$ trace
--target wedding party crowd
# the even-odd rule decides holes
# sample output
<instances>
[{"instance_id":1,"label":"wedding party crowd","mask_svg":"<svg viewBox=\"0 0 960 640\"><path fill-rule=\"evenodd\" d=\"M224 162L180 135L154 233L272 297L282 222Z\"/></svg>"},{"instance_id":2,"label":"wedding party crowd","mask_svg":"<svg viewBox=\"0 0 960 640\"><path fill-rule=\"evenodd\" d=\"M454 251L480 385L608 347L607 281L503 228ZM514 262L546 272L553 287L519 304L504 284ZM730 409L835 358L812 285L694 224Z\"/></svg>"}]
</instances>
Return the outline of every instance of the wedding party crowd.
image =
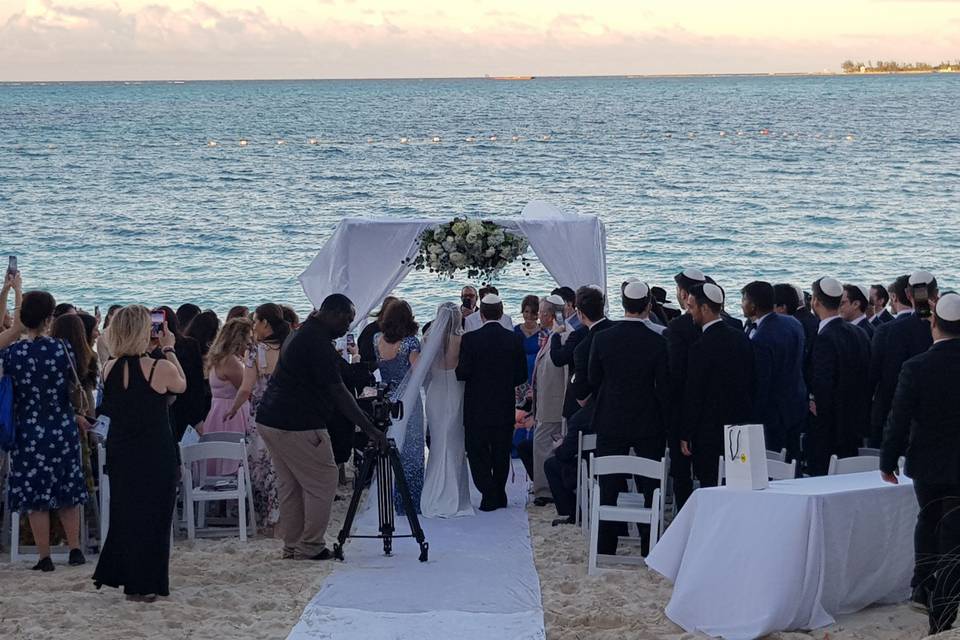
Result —
<instances>
[{"instance_id":1,"label":"wedding party crowd","mask_svg":"<svg viewBox=\"0 0 960 640\"><path fill-rule=\"evenodd\" d=\"M333 293L301 323L292 308L272 303L234 307L224 318L190 303L173 307L116 306L89 314L42 291L23 291L20 272L8 272L0 296L0 361L12 400L8 417L0 401L0 443L10 455L2 474L9 510L24 518L41 557L33 569L51 572L50 537L62 535L70 549L69 565L86 563L79 536L81 517L95 490L96 422L109 417L105 448L111 481L110 524L93 577L96 586L122 587L128 599L148 602L169 594L170 535L180 479L179 442L187 431L240 433L246 438L257 526L282 538L284 559L330 559L325 534L338 487L346 482L346 464L369 443L382 449L391 446L364 409L364 390L382 383L406 408L395 437L412 503L424 517L471 516L470 483L480 492L482 512L504 509L511 457L520 457L532 481L533 505L554 505L558 526L575 522L580 436L596 434L596 456L634 455L658 461L669 455L673 497L678 511L696 488L717 486L725 424L762 424L767 450L785 450L801 475L826 475L831 457L853 457L864 447L880 449L880 471L887 482L897 482L903 455L919 501L912 601L929 612L932 631L950 628L956 615L957 584L949 565L960 531L949 515L960 502L960 413L949 393L960 378L960 294L940 292L935 276L922 270L870 287L822 276L805 290L790 284L752 281L734 296L707 274L690 267L676 274L671 290L629 278L610 301L600 286L578 282L521 298L515 323L496 287L462 287L459 301L445 303L421 326L408 301L388 296L360 331L352 301ZM614 555L627 525L600 523L598 553ZM600 504L614 505L629 480L621 476L600 478ZM637 486L649 499L659 483L638 479ZM215 475L236 473L236 464L221 462ZM646 555L650 532L641 527L642 553ZM743 322L729 314L738 303Z\"/></svg>"}]
</instances>

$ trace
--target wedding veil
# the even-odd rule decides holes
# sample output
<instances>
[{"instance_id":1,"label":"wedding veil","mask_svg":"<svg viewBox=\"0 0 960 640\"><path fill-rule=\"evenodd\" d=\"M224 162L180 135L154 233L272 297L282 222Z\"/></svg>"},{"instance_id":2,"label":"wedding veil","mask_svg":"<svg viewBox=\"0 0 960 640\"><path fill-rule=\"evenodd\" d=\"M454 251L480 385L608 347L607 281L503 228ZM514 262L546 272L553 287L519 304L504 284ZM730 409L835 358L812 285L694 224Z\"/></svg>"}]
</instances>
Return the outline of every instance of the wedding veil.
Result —
<instances>
[{"instance_id":1,"label":"wedding veil","mask_svg":"<svg viewBox=\"0 0 960 640\"><path fill-rule=\"evenodd\" d=\"M455 303L448 302L440 305L437 310L437 314L424 337L420 357L401 382L394 397L404 404L404 417L394 421L388 431L388 437L393 438L396 443L398 450L402 450L406 429L407 415L420 401L420 392L429 382L429 376L434 367L447 361L451 338L462 333L462 318L459 308Z\"/></svg>"}]
</instances>

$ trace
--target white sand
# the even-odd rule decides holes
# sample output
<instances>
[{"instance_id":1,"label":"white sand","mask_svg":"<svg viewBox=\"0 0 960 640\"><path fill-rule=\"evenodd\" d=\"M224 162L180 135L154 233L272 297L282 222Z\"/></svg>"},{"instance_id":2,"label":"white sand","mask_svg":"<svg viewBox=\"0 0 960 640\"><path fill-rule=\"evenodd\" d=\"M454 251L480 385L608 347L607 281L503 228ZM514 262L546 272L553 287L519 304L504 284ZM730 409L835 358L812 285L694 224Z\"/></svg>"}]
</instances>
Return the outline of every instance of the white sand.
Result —
<instances>
[{"instance_id":1,"label":"white sand","mask_svg":"<svg viewBox=\"0 0 960 640\"><path fill-rule=\"evenodd\" d=\"M66 640L127 640L135 638L192 639L283 639L298 620L305 605L317 593L333 562L280 561L280 542L259 537L243 545L236 539L177 541L171 564L171 596L154 604L128 603L117 589L94 590L90 578L95 562L76 569L60 564L52 574L31 573L25 564L14 566L0 560L0 638L14 640L58 638ZM670 583L643 567L592 578L586 576L586 546L578 530L571 526L551 527L554 509L530 507L530 526L543 595L548 640L664 639L684 640L703 636L686 634L663 614L671 589ZM903 605L876 607L843 618L829 627L805 633L780 633L768 637L780 640L896 640L925 637L927 618ZM329 533L336 534L347 505L345 500L336 503ZM945 637L959 639L960 632Z\"/></svg>"}]
</instances>

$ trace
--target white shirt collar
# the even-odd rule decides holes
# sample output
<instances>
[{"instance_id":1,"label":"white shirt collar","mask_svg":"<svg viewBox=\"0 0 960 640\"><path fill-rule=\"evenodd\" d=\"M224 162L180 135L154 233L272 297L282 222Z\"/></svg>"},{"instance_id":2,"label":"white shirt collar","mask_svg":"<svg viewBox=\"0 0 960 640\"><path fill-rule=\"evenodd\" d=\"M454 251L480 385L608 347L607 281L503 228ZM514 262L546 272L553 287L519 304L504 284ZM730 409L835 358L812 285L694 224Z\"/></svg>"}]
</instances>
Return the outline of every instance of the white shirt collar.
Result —
<instances>
[{"instance_id":1,"label":"white shirt collar","mask_svg":"<svg viewBox=\"0 0 960 640\"><path fill-rule=\"evenodd\" d=\"M952 340L954 340L957 338L940 338L942 339L935 340L933 344L936 344Z\"/></svg>"},{"instance_id":2,"label":"white shirt collar","mask_svg":"<svg viewBox=\"0 0 960 640\"><path fill-rule=\"evenodd\" d=\"M866 318L865 314L860 314L859 316L850 322L850 323L855 325L860 323L860 322Z\"/></svg>"},{"instance_id":3,"label":"white shirt collar","mask_svg":"<svg viewBox=\"0 0 960 640\"><path fill-rule=\"evenodd\" d=\"M818 334L822 333L825 327L832 321L840 319L840 315L834 315L836 316L831 316L827 318L820 321L818 329Z\"/></svg>"},{"instance_id":4,"label":"white shirt collar","mask_svg":"<svg viewBox=\"0 0 960 640\"><path fill-rule=\"evenodd\" d=\"M646 322L647 319L635 317L624 317L620 320L624 321L635 322Z\"/></svg>"},{"instance_id":5,"label":"white shirt collar","mask_svg":"<svg viewBox=\"0 0 960 640\"><path fill-rule=\"evenodd\" d=\"M895 315L895 317L900 317L906 315L913 314L914 310L911 308L903 310L902 310Z\"/></svg>"},{"instance_id":6,"label":"white shirt collar","mask_svg":"<svg viewBox=\"0 0 960 640\"><path fill-rule=\"evenodd\" d=\"M774 312L768 312L768 313L758 319L755 324L755 329L758 329L763 321L768 317L772 315L773 315Z\"/></svg>"},{"instance_id":7,"label":"white shirt collar","mask_svg":"<svg viewBox=\"0 0 960 640\"><path fill-rule=\"evenodd\" d=\"M709 322L702 326L701 330L704 332L710 327L718 323L723 322L723 318L721 317L719 318L718 318L713 321Z\"/></svg>"},{"instance_id":8,"label":"white shirt collar","mask_svg":"<svg viewBox=\"0 0 960 640\"><path fill-rule=\"evenodd\" d=\"M590 325L589 330L593 330L600 322L602 322L607 319L605 316L603 317L592 324Z\"/></svg>"}]
</instances>

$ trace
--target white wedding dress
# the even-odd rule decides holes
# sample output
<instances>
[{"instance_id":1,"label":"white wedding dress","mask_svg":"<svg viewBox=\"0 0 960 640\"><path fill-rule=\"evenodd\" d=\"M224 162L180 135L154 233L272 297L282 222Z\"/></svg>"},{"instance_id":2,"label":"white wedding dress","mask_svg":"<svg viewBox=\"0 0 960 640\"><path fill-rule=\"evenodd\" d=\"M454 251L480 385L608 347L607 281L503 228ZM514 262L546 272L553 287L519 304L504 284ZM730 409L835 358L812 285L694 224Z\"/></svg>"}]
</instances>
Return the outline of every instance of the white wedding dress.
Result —
<instances>
[{"instance_id":1,"label":"white wedding dress","mask_svg":"<svg viewBox=\"0 0 960 640\"><path fill-rule=\"evenodd\" d=\"M457 381L454 368L455 354L447 354L448 345L452 342L449 337L458 334L460 313L457 306L449 303L439 308L437 318L431 326L426 340L444 338L444 346L434 360L426 387L426 399L425 410L430 439L430 444L421 499L421 511L424 516L445 518L474 515L470 497L470 479L465 452L463 414L464 383Z\"/></svg>"}]
</instances>

